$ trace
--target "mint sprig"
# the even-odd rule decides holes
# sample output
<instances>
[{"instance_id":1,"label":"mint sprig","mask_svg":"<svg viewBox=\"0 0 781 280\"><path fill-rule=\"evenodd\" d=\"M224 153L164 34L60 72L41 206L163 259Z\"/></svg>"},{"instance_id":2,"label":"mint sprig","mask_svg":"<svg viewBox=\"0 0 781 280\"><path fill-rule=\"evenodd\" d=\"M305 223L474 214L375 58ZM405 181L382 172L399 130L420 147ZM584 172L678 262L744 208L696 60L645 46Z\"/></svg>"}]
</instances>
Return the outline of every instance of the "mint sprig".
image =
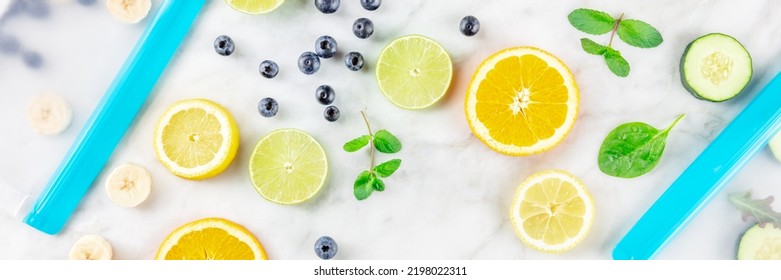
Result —
<instances>
[{"instance_id":1,"label":"mint sprig","mask_svg":"<svg viewBox=\"0 0 781 280\"><path fill-rule=\"evenodd\" d=\"M641 48L652 48L660 45L663 41L661 34L651 25L642 21L634 19L623 19L623 13L616 20L605 12L594 10L581 8L575 10L568 15L568 19L571 25L580 31L594 35L600 35L611 32L611 36L607 45L601 45L588 38L581 38L581 46L584 51L590 54L603 56L608 67L614 74L620 77L627 77L630 71L630 66L626 59L622 57L620 52L612 47L613 38L617 34L620 39L630 45Z\"/></svg>"},{"instance_id":2,"label":"mint sprig","mask_svg":"<svg viewBox=\"0 0 781 280\"><path fill-rule=\"evenodd\" d=\"M369 169L360 172L354 183L354 195L357 200L363 200L369 197L375 190L380 192L385 190L385 185L381 178L387 178L396 172L399 168L401 164L401 159L392 159L375 166L374 161L375 149L379 152L389 154L397 153L401 150L402 145L398 138L386 130L379 130L374 134L364 112L360 111L368 131L368 134L360 136L345 143L343 149L348 152L356 152L371 143L370 152L370 164Z\"/></svg>"}]
</instances>

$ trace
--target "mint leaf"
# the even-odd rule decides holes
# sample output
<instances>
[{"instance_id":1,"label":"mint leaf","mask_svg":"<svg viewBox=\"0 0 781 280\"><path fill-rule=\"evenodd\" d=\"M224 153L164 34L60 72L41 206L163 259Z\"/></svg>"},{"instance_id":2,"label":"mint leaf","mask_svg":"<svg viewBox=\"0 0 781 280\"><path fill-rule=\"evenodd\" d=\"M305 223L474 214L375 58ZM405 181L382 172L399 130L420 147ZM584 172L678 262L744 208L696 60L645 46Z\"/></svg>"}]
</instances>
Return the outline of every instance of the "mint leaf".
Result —
<instances>
[{"instance_id":1,"label":"mint leaf","mask_svg":"<svg viewBox=\"0 0 781 280\"><path fill-rule=\"evenodd\" d=\"M344 144L343 149L348 152L354 152L359 150L368 144L372 136L368 135L363 135L348 142Z\"/></svg>"},{"instance_id":2,"label":"mint leaf","mask_svg":"<svg viewBox=\"0 0 781 280\"><path fill-rule=\"evenodd\" d=\"M363 135L344 144L343 149L348 152L353 152L357 151L371 143L370 152L370 161L369 163L370 169L362 171L355 180L353 192L357 200L366 200L375 190L380 192L385 190L385 185L381 178L385 178L395 173L401 165L401 159L392 159L374 167L375 157L375 149L380 152L385 153L395 153L400 151L402 147L400 140L392 134L386 130L380 130L372 135L372 130L365 113L361 110L361 114L368 130L368 135Z\"/></svg>"},{"instance_id":3,"label":"mint leaf","mask_svg":"<svg viewBox=\"0 0 781 280\"><path fill-rule=\"evenodd\" d=\"M616 75L620 77L625 77L629 75L630 69L629 63L622 57L619 51L613 49L608 47L604 54L606 63L609 69Z\"/></svg>"},{"instance_id":4,"label":"mint leaf","mask_svg":"<svg viewBox=\"0 0 781 280\"><path fill-rule=\"evenodd\" d=\"M377 178L373 178L373 179L371 182L371 186L373 190L380 191L380 192L385 190L385 186L383 181L381 179Z\"/></svg>"},{"instance_id":5,"label":"mint leaf","mask_svg":"<svg viewBox=\"0 0 781 280\"><path fill-rule=\"evenodd\" d=\"M741 194L739 193L733 194L729 196L729 199L732 204L742 212L742 217L743 221L748 221L749 217L755 219L759 226L763 228L766 224L770 223L776 228L781 228L781 213L776 212L772 209L771 205L774 199L772 195L764 199L752 200L750 192L746 192Z\"/></svg>"},{"instance_id":6,"label":"mint leaf","mask_svg":"<svg viewBox=\"0 0 781 280\"><path fill-rule=\"evenodd\" d=\"M374 145L377 149L379 151L383 153L395 153L400 151L402 147L401 142L392 134L386 130L380 130L375 133L374 138Z\"/></svg>"},{"instance_id":7,"label":"mint leaf","mask_svg":"<svg viewBox=\"0 0 781 280\"><path fill-rule=\"evenodd\" d=\"M666 144L666 140L670 131L684 116L682 113L670 126L663 130L659 130L648 124L640 122L625 123L617 127L608 134L604 140L598 154L598 165L601 171L606 174L611 176L623 178L634 178L645 174L649 172L657 166L663 154Z\"/></svg>"},{"instance_id":8,"label":"mint leaf","mask_svg":"<svg viewBox=\"0 0 781 280\"><path fill-rule=\"evenodd\" d=\"M659 31L652 26L640 20L629 19L620 21L619 25L617 29L617 33L620 39L630 45L642 48L652 48L659 45L664 41Z\"/></svg>"},{"instance_id":9,"label":"mint leaf","mask_svg":"<svg viewBox=\"0 0 781 280\"><path fill-rule=\"evenodd\" d=\"M401 159L394 159L387 161L375 167L374 166L374 171L379 177L383 177L383 178L391 176L400 166L401 162Z\"/></svg>"},{"instance_id":10,"label":"mint leaf","mask_svg":"<svg viewBox=\"0 0 781 280\"><path fill-rule=\"evenodd\" d=\"M586 38L581 38L581 45L584 51L591 54L598 55L602 55L607 51L607 47L599 44L590 39Z\"/></svg>"},{"instance_id":11,"label":"mint leaf","mask_svg":"<svg viewBox=\"0 0 781 280\"><path fill-rule=\"evenodd\" d=\"M369 171L364 171L359 174L354 183L354 195L357 200L363 200L369 197L373 191L372 186L372 181L374 177Z\"/></svg>"},{"instance_id":12,"label":"mint leaf","mask_svg":"<svg viewBox=\"0 0 781 280\"><path fill-rule=\"evenodd\" d=\"M588 34L599 35L610 32L614 28L615 20L610 15L605 12L581 8L575 10L568 15L568 19L571 25L577 29Z\"/></svg>"}]
</instances>

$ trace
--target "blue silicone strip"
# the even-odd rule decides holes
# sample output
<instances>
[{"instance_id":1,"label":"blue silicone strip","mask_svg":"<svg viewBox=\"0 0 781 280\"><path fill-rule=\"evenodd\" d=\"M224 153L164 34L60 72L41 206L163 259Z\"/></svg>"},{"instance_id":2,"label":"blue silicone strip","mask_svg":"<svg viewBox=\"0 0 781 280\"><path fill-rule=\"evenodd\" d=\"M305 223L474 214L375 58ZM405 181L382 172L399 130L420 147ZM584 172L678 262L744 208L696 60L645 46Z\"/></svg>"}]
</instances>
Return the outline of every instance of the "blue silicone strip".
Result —
<instances>
[{"instance_id":1,"label":"blue silicone strip","mask_svg":"<svg viewBox=\"0 0 781 280\"><path fill-rule=\"evenodd\" d=\"M56 234L61 230L87 191L101 171L117 145L141 108L164 70L202 8L206 0L168 0L163 2L158 12L144 32L118 74L87 122L64 159L25 219L26 224L48 234Z\"/></svg>"},{"instance_id":2,"label":"blue silicone strip","mask_svg":"<svg viewBox=\"0 0 781 280\"><path fill-rule=\"evenodd\" d=\"M781 73L779 73L759 93L675 181L650 208L616 246L613 251L613 258L622 260L635 259L651 259L682 229L686 226L695 215L726 185L742 167L768 143L770 138L781 128Z\"/></svg>"}]
</instances>

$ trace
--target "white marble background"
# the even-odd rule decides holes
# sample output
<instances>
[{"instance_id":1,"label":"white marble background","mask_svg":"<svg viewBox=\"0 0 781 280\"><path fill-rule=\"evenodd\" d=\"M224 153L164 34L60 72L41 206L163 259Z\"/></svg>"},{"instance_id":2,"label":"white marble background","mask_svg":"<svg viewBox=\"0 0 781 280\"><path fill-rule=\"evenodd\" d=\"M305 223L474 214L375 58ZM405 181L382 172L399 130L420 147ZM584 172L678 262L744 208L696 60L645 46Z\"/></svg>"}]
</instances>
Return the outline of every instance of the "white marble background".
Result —
<instances>
[{"instance_id":1,"label":"white marble background","mask_svg":"<svg viewBox=\"0 0 781 280\"><path fill-rule=\"evenodd\" d=\"M327 16L316 11L310 0L289 0L278 10L266 16L244 16L218 0L208 4L189 37L165 73L149 101L108 164L107 169L129 161L147 166L154 177L151 198L135 210L112 205L103 188L106 172L100 176L62 233L50 237L10 218L0 216L0 259L65 259L72 244L83 234L102 234L114 245L115 259L150 259L165 236L178 225L200 218L218 216L241 223L257 235L272 259L316 259L312 246L320 235L330 235L339 242L339 259L609 259L612 247L640 216L781 66L781 21L773 12L781 9L781 1L482 1L400 1L386 0L377 12L364 11L356 0L344 0L338 12ZM128 26L113 19L99 0L99 5L84 7L75 3L55 5L47 20L19 17L2 25L1 32L19 37L23 45L41 52L45 66L39 70L27 69L18 56L0 56L0 179L37 197L148 22ZM581 91L581 110L573 130L562 144L549 152L531 157L508 157L491 151L472 135L466 123L462 104L468 80L481 60L501 48L527 44L549 50L570 65ZM200 182L183 180L168 173L156 159L152 147L152 129L165 107L178 100L197 97L209 98L230 108L239 123L242 138L239 154L229 169L218 177ZM596 202L597 212L594 228L580 246L562 255L548 255L525 247L514 234L507 212L517 186L531 173L553 168L570 170L586 183ZM300 206L279 206L258 197L247 175L248 156L257 140L274 129L291 127L306 130L322 143L329 158L330 175L321 194ZM378 92L373 73L375 60L382 47L394 37L414 33L430 36L441 43L452 55L456 71L451 90L440 104L424 111L406 111L395 107ZM776 162L769 151L762 151L658 257L662 259L733 259L740 234L749 226L726 200L726 193L751 190L758 196L781 195L781 163ZM754 60L755 76L748 91L733 101L717 104L694 99L680 85L678 61L687 42L710 31L734 35L748 48ZM584 36L569 25L565 16L577 7L589 7L646 21L659 28L665 40L657 49L640 49L615 43L633 67L629 77L621 79L610 73L600 58L582 52L578 39ZM671 134L662 162L653 172L636 179L617 179L600 173L595 157L604 136L620 122L643 121L660 127L669 124L680 112L688 115ZM359 203L352 196L352 181L368 162L368 154L347 154L340 149L342 143L365 131L358 110L367 110L374 127L394 131L404 142L402 169L386 182L387 190ZM25 106L34 95L50 90L61 94L74 106L74 125L62 135L51 137L37 135L26 125ZM348 72L340 60L325 60L319 73L307 77L296 68L297 55L313 48L315 38L326 33L337 38L341 52L356 50L365 54L368 69L359 73ZM312 92L320 83L333 85L343 117L336 123L326 122ZM215 55L211 42L222 33L234 37L238 52L229 58ZM375 35L363 41L350 34L353 19L366 16L375 22ZM256 102L267 95L279 100L280 114L268 120L257 115ZM469 39L458 32L459 20L469 13L481 19L482 28L478 35ZM258 63L266 58L279 62L282 72L270 81L257 74ZM609 36L589 37L604 43Z\"/></svg>"}]
</instances>

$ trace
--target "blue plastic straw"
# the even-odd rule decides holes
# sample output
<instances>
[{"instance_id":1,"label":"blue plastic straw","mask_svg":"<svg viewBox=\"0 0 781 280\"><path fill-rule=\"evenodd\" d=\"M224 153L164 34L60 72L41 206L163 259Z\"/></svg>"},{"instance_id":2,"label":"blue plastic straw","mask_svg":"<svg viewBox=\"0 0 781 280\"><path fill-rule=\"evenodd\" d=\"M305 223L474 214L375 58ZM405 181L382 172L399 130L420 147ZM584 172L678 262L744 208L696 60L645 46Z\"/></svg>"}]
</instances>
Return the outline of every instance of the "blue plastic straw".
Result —
<instances>
[{"instance_id":1,"label":"blue plastic straw","mask_svg":"<svg viewBox=\"0 0 781 280\"><path fill-rule=\"evenodd\" d=\"M687 225L697 213L727 184L742 167L767 144L769 140L781 127L781 73L779 73L715 139L660 197L616 246L613 251L613 258L622 260L635 259L651 259L682 229Z\"/></svg>"},{"instance_id":2,"label":"blue plastic straw","mask_svg":"<svg viewBox=\"0 0 781 280\"><path fill-rule=\"evenodd\" d=\"M55 234L60 231L100 172L151 92L158 79L182 41L204 4L206 0L168 0L163 2L162 6L143 34L114 80L48 184L25 219L26 224L48 234Z\"/></svg>"}]
</instances>

